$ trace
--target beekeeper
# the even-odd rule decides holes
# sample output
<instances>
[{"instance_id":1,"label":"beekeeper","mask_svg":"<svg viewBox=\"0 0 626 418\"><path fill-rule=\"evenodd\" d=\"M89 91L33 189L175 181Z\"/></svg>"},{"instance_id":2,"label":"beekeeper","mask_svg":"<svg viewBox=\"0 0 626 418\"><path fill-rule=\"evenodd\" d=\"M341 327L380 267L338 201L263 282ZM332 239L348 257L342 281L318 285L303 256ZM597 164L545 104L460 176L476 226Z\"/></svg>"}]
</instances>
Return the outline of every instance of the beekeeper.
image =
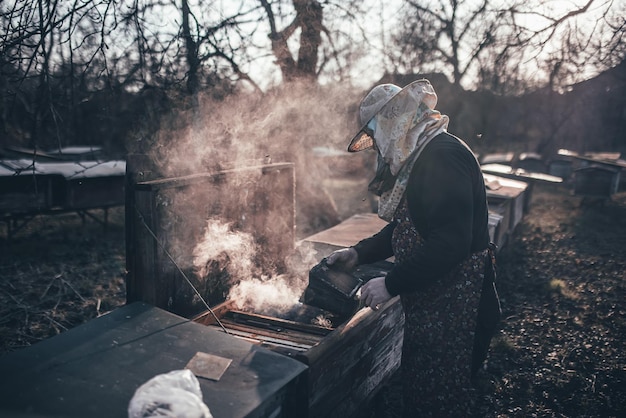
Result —
<instances>
[{"instance_id":1,"label":"beekeeper","mask_svg":"<svg viewBox=\"0 0 626 418\"><path fill-rule=\"evenodd\" d=\"M361 128L347 147L350 152L373 150L378 154L376 173L368 189L379 197L378 216L389 222L381 231L349 248L339 250L329 255L326 261L329 265L349 270L360 264L368 264L394 256L394 265L385 277L374 278L362 287L361 299L365 305L375 309L399 294L405 317L404 337L401 364L404 416L468 416L471 399L471 379L486 358L489 342L501 312L495 287L494 255L488 230L488 212L485 184L479 165L472 151L462 140L447 132L449 118L436 110L437 96L429 81L422 78L402 88L391 83L375 86L361 101L359 111Z\"/></svg>"}]
</instances>

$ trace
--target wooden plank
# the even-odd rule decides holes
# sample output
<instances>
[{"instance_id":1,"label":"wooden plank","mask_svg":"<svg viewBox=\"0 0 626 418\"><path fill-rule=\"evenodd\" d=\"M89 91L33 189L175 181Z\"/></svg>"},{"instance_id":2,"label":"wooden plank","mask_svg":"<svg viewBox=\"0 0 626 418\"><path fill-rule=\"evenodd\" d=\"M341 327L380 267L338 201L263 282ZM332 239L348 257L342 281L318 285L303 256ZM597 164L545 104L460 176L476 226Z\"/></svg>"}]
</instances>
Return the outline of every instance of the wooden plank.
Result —
<instances>
[{"instance_id":1,"label":"wooden plank","mask_svg":"<svg viewBox=\"0 0 626 418\"><path fill-rule=\"evenodd\" d=\"M328 244L337 247L348 247L355 244L359 241L372 235L380 231L387 223L387 222L379 218L377 214L371 213L359 214L354 215L335 226L315 234L304 239L305 242Z\"/></svg>"},{"instance_id":2,"label":"wooden plank","mask_svg":"<svg viewBox=\"0 0 626 418\"><path fill-rule=\"evenodd\" d=\"M308 380L309 384L309 407L311 416L338 417L348 416L372 395L376 387L390 376L399 367L404 318L399 297L395 297L377 311L366 308L361 309L346 323L336 329L317 345L296 357L309 366ZM344 390L338 391L338 386Z\"/></svg>"},{"instance_id":3,"label":"wooden plank","mask_svg":"<svg viewBox=\"0 0 626 418\"><path fill-rule=\"evenodd\" d=\"M287 339L282 336L274 334L261 332L256 328L248 327L241 327L235 324L235 325L226 324L228 328L228 333L234 337L241 338L247 341L279 353L292 357L296 356L299 353L310 349L314 343L308 342L298 341L294 339ZM214 326L211 326L215 329L218 329Z\"/></svg>"},{"instance_id":4,"label":"wooden plank","mask_svg":"<svg viewBox=\"0 0 626 418\"><path fill-rule=\"evenodd\" d=\"M167 296L165 291L157 280L159 276L157 269L159 265L155 262L158 252L158 244L151 233L156 227L158 214L154 209L155 204L154 197L151 193L137 191L134 195L132 210L127 211L126 223L133 225L134 234L131 240L133 251L130 255L133 261L130 269L127 259L127 273L126 282L128 303L142 301L167 310ZM157 294L162 294L161 299L157 300Z\"/></svg>"},{"instance_id":5,"label":"wooden plank","mask_svg":"<svg viewBox=\"0 0 626 418\"><path fill-rule=\"evenodd\" d=\"M266 174L274 171L287 170L291 171L293 168L293 163L272 163L274 164L258 165L242 168L229 169L214 173L199 173L190 175L175 177L162 178L136 183L136 190L149 190L153 191L181 187L206 183L213 183L225 180L230 177L234 177L238 174L246 174L252 171L257 171L262 174Z\"/></svg>"},{"instance_id":6,"label":"wooden plank","mask_svg":"<svg viewBox=\"0 0 626 418\"><path fill-rule=\"evenodd\" d=\"M520 180L524 182L528 182L531 186L534 183L558 184L563 182L562 178L553 175L542 173L529 171L519 168L514 168L508 165L498 164L486 164L481 166L481 170L486 174L494 175L514 180Z\"/></svg>"},{"instance_id":7,"label":"wooden plank","mask_svg":"<svg viewBox=\"0 0 626 418\"><path fill-rule=\"evenodd\" d=\"M193 321L206 326L213 325L217 325L217 321L222 318L231 310L235 309L235 302L231 300L228 300L216 306L211 308L211 311L205 311L193 317L192 320Z\"/></svg>"},{"instance_id":8,"label":"wooden plank","mask_svg":"<svg viewBox=\"0 0 626 418\"><path fill-rule=\"evenodd\" d=\"M503 164L508 165L512 164L515 157L515 154L512 152L505 152L499 153L486 154L480 159L481 165L492 164Z\"/></svg>"},{"instance_id":9,"label":"wooden plank","mask_svg":"<svg viewBox=\"0 0 626 418\"><path fill-rule=\"evenodd\" d=\"M148 180L151 172L149 168L152 160L145 154L128 153L126 160L125 185L125 249L126 273L125 278L126 286L126 297L127 303L138 301L142 299L142 291L140 287L144 279L136 276L136 266L140 265L138 258L139 257L137 248L140 243L138 236L139 221L135 199L135 186L139 181Z\"/></svg>"},{"instance_id":10,"label":"wooden plank","mask_svg":"<svg viewBox=\"0 0 626 418\"><path fill-rule=\"evenodd\" d=\"M229 332L234 330L242 332L250 338L256 338L260 341L271 341L280 344L288 344L293 343L304 348L309 348L318 343L324 337L320 335L286 329L282 330L278 328L272 328L267 324L243 324L227 319L222 319L222 323Z\"/></svg>"},{"instance_id":11,"label":"wooden plank","mask_svg":"<svg viewBox=\"0 0 626 418\"><path fill-rule=\"evenodd\" d=\"M231 318L238 323L254 324L287 330L291 330L321 336L328 335L333 329L322 327L317 325L300 322L257 314L239 311L235 310L231 310L225 318Z\"/></svg>"},{"instance_id":12,"label":"wooden plank","mask_svg":"<svg viewBox=\"0 0 626 418\"><path fill-rule=\"evenodd\" d=\"M626 161L620 159L621 154L612 152L603 152L589 153L582 155L570 150L560 149L557 155L578 160L589 165L596 164L601 164L615 168L620 169L626 168Z\"/></svg>"},{"instance_id":13,"label":"wooden plank","mask_svg":"<svg viewBox=\"0 0 626 418\"><path fill-rule=\"evenodd\" d=\"M264 344L273 349L288 351L291 356L297 352L306 350L317 344L334 329L326 328L311 324L235 310L234 301L226 301L212 308L213 314L207 311L196 316L191 320L204 325L218 327L224 326L230 332L238 336L243 337L250 341L254 341L259 344Z\"/></svg>"}]
</instances>

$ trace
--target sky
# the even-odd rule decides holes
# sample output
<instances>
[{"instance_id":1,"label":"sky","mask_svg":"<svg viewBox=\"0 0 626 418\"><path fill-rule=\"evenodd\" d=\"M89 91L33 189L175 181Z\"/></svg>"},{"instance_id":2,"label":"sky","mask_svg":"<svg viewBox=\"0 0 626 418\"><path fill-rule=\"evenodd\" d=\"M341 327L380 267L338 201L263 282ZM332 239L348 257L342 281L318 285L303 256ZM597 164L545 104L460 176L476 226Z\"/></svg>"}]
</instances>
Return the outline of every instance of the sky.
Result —
<instances>
[{"instance_id":1,"label":"sky","mask_svg":"<svg viewBox=\"0 0 626 418\"><path fill-rule=\"evenodd\" d=\"M387 52L392 42L392 31L396 28L398 20L407 12L402 9L403 0L365 0L361 2L368 11L366 15L358 18L355 22L347 20L341 22L340 29L347 33L348 38L361 42L366 36L369 46L366 51L360 51L364 55L351 69L351 81L356 87L367 88L384 75L386 69L392 68ZM541 14L558 18L565 15L572 10L585 6L590 0L536 0L528 0L530 13L520 16L518 22L523 26L535 29L544 27L551 22ZM579 36L596 29L594 24L611 0L595 0L584 16L576 18L570 22L576 24ZM278 69L273 63L273 57L268 57L256 64L263 75L258 77L261 83L271 84L279 81ZM529 59L527 67L523 70L528 71L530 77L543 77L538 71L537 65ZM542 52L543 56L551 54L558 54L561 45L554 43ZM498 7L504 7L508 1L496 0L492 4ZM593 67L582 78L588 78L595 75ZM466 0L465 4L473 2L477 3L482 0ZM294 52L296 51L296 39L293 40ZM332 81L322 77L320 82ZM328 12L333 8L327 7Z\"/></svg>"},{"instance_id":2,"label":"sky","mask_svg":"<svg viewBox=\"0 0 626 418\"><path fill-rule=\"evenodd\" d=\"M341 31L344 37L334 40L336 49L351 48L351 63L349 80L354 86L365 89L384 75L385 71L391 68L388 51L392 43L392 32L398 25L398 20L406 12L401 10L404 0L363 0L361 4L364 10L368 10L367 14L354 13L354 19L343 17L339 19L331 14L346 13L335 5L342 5L342 0L332 0L335 6L325 5L325 23L330 31ZM281 84L280 71L271 52L269 36L270 29L266 18L260 22L250 22L244 32L249 33L254 31L251 39L244 39L247 48L256 58L250 63L242 62L238 63L243 71L249 74L256 84L265 90L274 85ZM202 7L192 5L194 14L200 22L211 21L218 22L225 16L231 16L241 10L248 10L253 7L259 8L259 0L220 0L208 3L202 3ZM532 11L549 13L555 16L561 16L573 8L582 6L590 0L527 0L527 4L532 4L536 1L539 6L532 8ZM180 11L176 5L167 3L161 17L155 27L155 32L169 32L174 35L180 27ZM612 0L595 0L590 12L578 20L580 34L592 28L591 23L595 22L594 15ZM546 20L541 18L536 14L529 14L519 22L530 27L546 24ZM331 70L319 78L323 85L337 80L332 76L333 62L329 61L327 68ZM287 26L294 15L287 13L287 18L283 21L277 21L278 31ZM114 48L118 46L120 53L133 46L121 39L119 45L110 45ZM298 39L296 35L290 39L293 56L297 53ZM494 0L493 4L503 7L509 0ZM283 0L282 5L288 13L291 2ZM538 68L529 63L527 70L530 74ZM431 68L414 70L418 72L431 72ZM323 34L323 42L328 46L328 38ZM552 52L558 51L559 45L553 47ZM481 0L466 0L464 4ZM447 5L447 0L440 1ZM235 40L231 32L229 36Z\"/></svg>"}]
</instances>

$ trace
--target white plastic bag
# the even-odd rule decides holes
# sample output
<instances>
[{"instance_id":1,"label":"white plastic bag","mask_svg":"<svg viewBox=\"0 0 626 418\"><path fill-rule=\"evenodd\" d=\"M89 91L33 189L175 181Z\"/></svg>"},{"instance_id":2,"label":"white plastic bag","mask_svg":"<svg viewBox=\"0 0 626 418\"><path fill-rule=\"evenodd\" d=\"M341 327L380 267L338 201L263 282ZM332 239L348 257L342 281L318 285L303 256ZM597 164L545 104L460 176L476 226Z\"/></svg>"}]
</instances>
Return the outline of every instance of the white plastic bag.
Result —
<instances>
[{"instance_id":1,"label":"white plastic bag","mask_svg":"<svg viewBox=\"0 0 626 418\"><path fill-rule=\"evenodd\" d=\"M183 418L213 418L209 409L202 400L202 394L199 382L194 374L190 370L182 369L155 376L139 387L136 391L128 406L128 418L152 418L160 417Z\"/></svg>"}]
</instances>

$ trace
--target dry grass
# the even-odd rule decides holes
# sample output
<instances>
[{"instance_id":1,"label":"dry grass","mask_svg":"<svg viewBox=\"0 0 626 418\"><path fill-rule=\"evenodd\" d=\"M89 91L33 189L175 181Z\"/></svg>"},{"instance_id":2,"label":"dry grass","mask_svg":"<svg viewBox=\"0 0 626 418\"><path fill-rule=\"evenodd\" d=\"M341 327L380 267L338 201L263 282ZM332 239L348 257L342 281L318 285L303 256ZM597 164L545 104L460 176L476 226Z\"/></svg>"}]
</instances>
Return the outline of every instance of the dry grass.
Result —
<instances>
[{"instance_id":1,"label":"dry grass","mask_svg":"<svg viewBox=\"0 0 626 418\"><path fill-rule=\"evenodd\" d=\"M125 265L124 216L123 208L110 209L106 230L103 225L88 217L82 220L76 213L36 217L9 240L5 224L0 243L2 256L0 260L0 352L12 351L60 333L105 313L125 303L125 289L123 276ZM103 212L93 213L102 220Z\"/></svg>"}]
</instances>

